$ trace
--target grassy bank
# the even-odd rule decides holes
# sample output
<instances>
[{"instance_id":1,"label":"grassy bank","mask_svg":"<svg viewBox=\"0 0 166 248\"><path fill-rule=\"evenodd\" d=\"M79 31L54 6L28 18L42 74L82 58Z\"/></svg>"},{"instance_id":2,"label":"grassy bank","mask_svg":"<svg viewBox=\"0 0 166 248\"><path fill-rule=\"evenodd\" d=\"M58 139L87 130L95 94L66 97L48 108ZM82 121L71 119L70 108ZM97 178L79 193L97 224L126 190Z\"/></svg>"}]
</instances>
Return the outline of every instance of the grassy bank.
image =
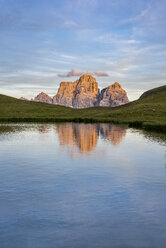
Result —
<instances>
[{"instance_id":1,"label":"grassy bank","mask_svg":"<svg viewBox=\"0 0 166 248\"><path fill-rule=\"evenodd\" d=\"M0 122L65 122L69 121L76 122L104 122L120 124L127 124L132 127L145 128L143 129L152 130L166 132L166 86L162 86L164 87L157 88L147 92L141 99L134 101L122 106L112 108L108 107L96 107L84 109L73 109L61 106L47 104L43 103L26 101L19 100L14 98L3 95L0 95Z\"/></svg>"}]
</instances>

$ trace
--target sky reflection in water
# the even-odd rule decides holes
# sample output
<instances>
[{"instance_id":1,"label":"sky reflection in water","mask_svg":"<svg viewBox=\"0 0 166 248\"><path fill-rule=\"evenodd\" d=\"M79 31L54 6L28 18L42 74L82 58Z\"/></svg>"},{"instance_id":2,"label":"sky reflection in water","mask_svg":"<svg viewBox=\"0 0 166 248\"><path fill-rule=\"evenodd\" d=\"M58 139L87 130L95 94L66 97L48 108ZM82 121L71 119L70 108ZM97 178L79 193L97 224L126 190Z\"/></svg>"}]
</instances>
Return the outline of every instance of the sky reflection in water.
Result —
<instances>
[{"instance_id":1,"label":"sky reflection in water","mask_svg":"<svg viewBox=\"0 0 166 248\"><path fill-rule=\"evenodd\" d=\"M166 248L166 195L165 144L147 136L141 132L119 126L107 124L84 124L68 123L66 124L48 125L42 124L4 125L0 127L0 248L21 247L35 248L58 247L91 247L137 247Z\"/></svg>"}]
</instances>

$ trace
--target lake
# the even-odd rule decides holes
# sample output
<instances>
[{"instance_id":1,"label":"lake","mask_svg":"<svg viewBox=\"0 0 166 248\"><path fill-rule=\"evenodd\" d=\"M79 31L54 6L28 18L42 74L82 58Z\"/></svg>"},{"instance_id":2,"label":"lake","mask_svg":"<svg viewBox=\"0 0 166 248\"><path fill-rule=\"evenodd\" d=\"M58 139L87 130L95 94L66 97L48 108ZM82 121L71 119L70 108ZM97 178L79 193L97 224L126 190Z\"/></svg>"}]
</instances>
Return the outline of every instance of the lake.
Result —
<instances>
[{"instance_id":1,"label":"lake","mask_svg":"<svg viewBox=\"0 0 166 248\"><path fill-rule=\"evenodd\" d=\"M117 126L109 124L84 124L68 123L64 124L0 124L0 248L7 248L116 248L166 248L166 144L164 138L154 134L147 133L133 129L128 129L124 126Z\"/></svg>"}]
</instances>

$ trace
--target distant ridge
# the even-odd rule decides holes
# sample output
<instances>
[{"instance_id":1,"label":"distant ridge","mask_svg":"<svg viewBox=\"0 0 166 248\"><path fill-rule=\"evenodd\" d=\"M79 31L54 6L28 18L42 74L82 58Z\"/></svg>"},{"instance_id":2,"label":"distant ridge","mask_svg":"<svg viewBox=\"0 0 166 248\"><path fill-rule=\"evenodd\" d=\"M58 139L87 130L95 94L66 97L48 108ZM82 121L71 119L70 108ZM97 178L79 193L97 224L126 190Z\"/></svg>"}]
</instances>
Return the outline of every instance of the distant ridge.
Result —
<instances>
[{"instance_id":1,"label":"distant ridge","mask_svg":"<svg viewBox=\"0 0 166 248\"><path fill-rule=\"evenodd\" d=\"M52 104L52 98L43 92L42 92L34 98L34 101L39 102L43 102L47 103Z\"/></svg>"}]
</instances>

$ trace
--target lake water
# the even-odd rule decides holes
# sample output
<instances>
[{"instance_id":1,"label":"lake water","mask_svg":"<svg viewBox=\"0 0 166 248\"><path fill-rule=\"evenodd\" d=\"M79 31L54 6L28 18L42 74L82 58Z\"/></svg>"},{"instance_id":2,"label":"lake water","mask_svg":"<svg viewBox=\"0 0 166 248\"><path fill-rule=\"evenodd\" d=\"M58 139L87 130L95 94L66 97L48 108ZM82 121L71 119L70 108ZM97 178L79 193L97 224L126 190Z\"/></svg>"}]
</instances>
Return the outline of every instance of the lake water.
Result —
<instances>
[{"instance_id":1,"label":"lake water","mask_svg":"<svg viewBox=\"0 0 166 248\"><path fill-rule=\"evenodd\" d=\"M111 248L166 248L166 148L164 140L141 131L108 124L68 124L30 124L0 125L0 248Z\"/></svg>"}]
</instances>

